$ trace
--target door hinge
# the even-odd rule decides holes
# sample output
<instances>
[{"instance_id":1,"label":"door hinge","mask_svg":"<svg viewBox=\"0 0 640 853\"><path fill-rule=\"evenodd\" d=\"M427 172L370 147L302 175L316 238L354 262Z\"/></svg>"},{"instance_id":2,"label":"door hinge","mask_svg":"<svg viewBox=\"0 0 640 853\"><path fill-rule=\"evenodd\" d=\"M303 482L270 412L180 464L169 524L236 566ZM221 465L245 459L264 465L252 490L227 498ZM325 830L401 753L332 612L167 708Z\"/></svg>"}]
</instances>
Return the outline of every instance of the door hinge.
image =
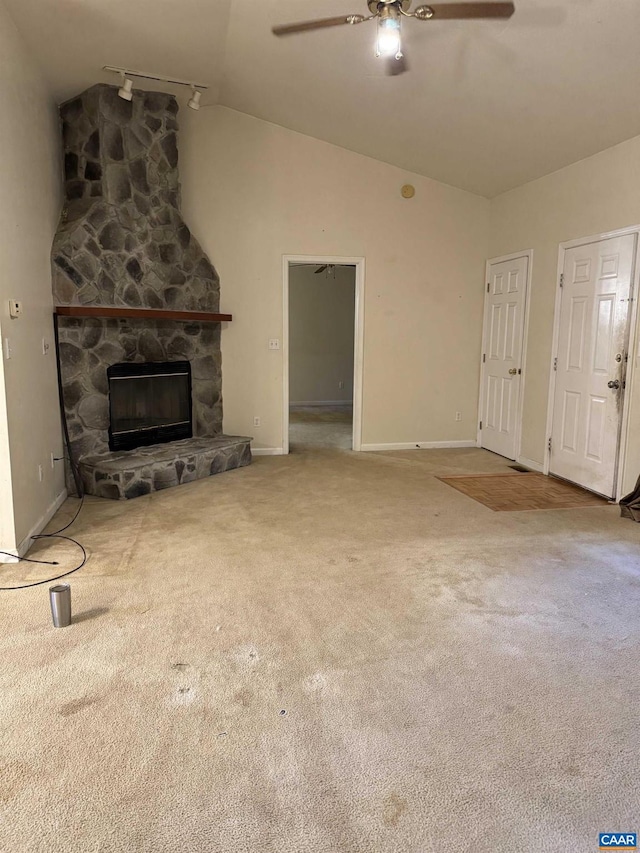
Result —
<instances>
[{"instance_id":1,"label":"door hinge","mask_svg":"<svg viewBox=\"0 0 640 853\"><path fill-rule=\"evenodd\" d=\"M487 286L487 293L489 293L490 289L490 284L488 281Z\"/></svg>"},{"instance_id":2,"label":"door hinge","mask_svg":"<svg viewBox=\"0 0 640 853\"><path fill-rule=\"evenodd\" d=\"M564 286L564 273L563 273L561 274L560 275L560 280L559 284L561 288Z\"/></svg>"},{"instance_id":3,"label":"door hinge","mask_svg":"<svg viewBox=\"0 0 640 853\"><path fill-rule=\"evenodd\" d=\"M556 371L557 371L558 358L556 357L553 362L553 370Z\"/></svg>"},{"instance_id":4,"label":"door hinge","mask_svg":"<svg viewBox=\"0 0 640 853\"><path fill-rule=\"evenodd\" d=\"M486 361L486 354L483 354L482 360L484 364Z\"/></svg>"},{"instance_id":5,"label":"door hinge","mask_svg":"<svg viewBox=\"0 0 640 853\"><path fill-rule=\"evenodd\" d=\"M551 451L552 445L552 441L551 436L548 440L548 450Z\"/></svg>"},{"instance_id":6,"label":"door hinge","mask_svg":"<svg viewBox=\"0 0 640 853\"><path fill-rule=\"evenodd\" d=\"M479 429L482 430L483 424L483 423L481 420L479 424Z\"/></svg>"}]
</instances>

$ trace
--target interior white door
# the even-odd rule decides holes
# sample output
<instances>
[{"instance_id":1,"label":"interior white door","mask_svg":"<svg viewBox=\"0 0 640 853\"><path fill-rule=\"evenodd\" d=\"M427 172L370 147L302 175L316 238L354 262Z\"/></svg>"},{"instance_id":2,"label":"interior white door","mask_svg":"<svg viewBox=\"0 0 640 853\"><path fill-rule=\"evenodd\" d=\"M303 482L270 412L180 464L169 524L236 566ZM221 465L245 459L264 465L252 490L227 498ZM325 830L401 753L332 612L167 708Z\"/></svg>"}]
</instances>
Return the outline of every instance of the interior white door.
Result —
<instances>
[{"instance_id":1,"label":"interior white door","mask_svg":"<svg viewBox=\"0 0 640 853\"><path fill-rule=\"evenodd\" d=\"M481 440L482 447L511 459L516 457L522 365L522 353L524 329L524 314L528 269L528 256L489 265L488 291L486 295L483 340Z\"/></svg>"},{"instance_id":2,"label":"interior white door","mask_svg":"<svg viewBox=\"0 0 640 853\"><path fill-rule=\"evenodd\" d=\"M550 472L610 498L615 494L616 474L625 373L629 310L636 235L632 234L598 241L566 250L563 266L557 358L554 362L556 373L550 455Z\"/></svg>"}]
</instances>

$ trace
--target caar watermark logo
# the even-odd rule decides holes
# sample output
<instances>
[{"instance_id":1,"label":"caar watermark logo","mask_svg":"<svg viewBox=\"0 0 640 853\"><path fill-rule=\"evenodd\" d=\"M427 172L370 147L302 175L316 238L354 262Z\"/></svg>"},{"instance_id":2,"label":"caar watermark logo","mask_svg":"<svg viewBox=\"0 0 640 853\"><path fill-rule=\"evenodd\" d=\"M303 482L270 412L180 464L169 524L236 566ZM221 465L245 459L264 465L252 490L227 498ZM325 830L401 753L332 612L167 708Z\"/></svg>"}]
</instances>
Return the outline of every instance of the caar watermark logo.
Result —
<instances>
[{"instance_id":1,"label":"caar watermark logo","mask_svg":"<svg viewBox=\"0 0 640 853\"><path fill-rule=\"evenodd\" d=\"M599 848L602 850L614 850L619 851L623 850L632 851L637 851L637 832L606 832L599 834Z\"/></svg>"}]
</instances>

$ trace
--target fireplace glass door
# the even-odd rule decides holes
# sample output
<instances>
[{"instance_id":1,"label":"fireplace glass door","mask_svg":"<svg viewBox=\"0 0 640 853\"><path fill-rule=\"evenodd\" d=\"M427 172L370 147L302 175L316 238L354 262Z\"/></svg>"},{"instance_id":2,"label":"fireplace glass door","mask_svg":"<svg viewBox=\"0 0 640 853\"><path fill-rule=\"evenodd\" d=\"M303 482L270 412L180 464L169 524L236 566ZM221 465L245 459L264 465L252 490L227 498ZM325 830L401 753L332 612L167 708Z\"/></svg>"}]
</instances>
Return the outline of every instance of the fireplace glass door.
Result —
<instances>
[{"instance_id":1,"label":"fireplace glass door","mask_svg":"<svg viewBox=\"0 0 640 853\"><path fill-rule=\"evenodd\" d=\"M110 420L109 435L109 445L112 450L128 450L137 447L192 437L191 370L189 361L159 363L119 363L108 368Z\"/></svg>"}]
</instances>

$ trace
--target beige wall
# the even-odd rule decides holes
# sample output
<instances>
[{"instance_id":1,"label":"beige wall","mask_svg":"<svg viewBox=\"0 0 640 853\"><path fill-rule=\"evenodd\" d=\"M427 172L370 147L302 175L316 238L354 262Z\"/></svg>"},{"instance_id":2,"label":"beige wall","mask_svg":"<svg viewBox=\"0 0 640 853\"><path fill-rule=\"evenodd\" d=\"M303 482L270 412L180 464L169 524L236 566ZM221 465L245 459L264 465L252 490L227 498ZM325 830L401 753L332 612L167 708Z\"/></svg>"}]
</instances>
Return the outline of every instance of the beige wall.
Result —
<instances>
[{"instance_id":1,"label":"beige wall","mask_svg":"<svg viewBox=\"0 0 640 853\"><path fill-rule=\"evenodd\" d=\"M335 266L331 270L316 274L319 265L315 264L311 266L291 265L289 280L289 398L291 402L351 401L353 396L355 289L355 267Z\"/></svg>"},{"instance_id":2,"label":"beige wall","mask_svg":"<svg viewBox=\"0 0 640 853\"><path fill-rule=\"evenodd\" d=\"M0 327L4 346L9 338L12 354L11 360L2 359L0 366L3 376L0 387L0 548L11 551L45 518L63 489L62 469L59 462L55 472L51 469L50 452L60 455L61 443L55 360L53 344L50 249L61 205L59 133L56 108L34 60L28 53L4 6L0 0L0 152L2 160L0 171ZM15 321L9 318L8 301L11 297L23 302L23 316ZM42 355L42 337L51 344L47 357ZM38 478L38 464L43 466L43 483Z\"/></svg>"},{"instance_id":3,"label":"beige wall","mask_svg":"<svg viewBox=\"0 0 640 853\"><path fill-rule=\"evenodd\" d=\"M282 255L287 254L365 257L363 443L408 443L475 439L482 318L484 264L488 248L488 200L222 107L211 107L196 113L181 110L181 171L185 217L217 267L221 277L222 310L234 313L234 321L222 330L225 431L256 436L255 447L283 447L283 351L268 351L268 339L282 337ZM412 200L402 199L399 188L408 181L417 187ZM253 428L253 415L261 416L262 427ZM455 411L462 412L462 420L455 423Z\"/></svg>"},{"instance_id":4,"label":"beige wall","mask_svg":"<svg viewBox=\"0 0 640 853\"><path fill-rule=\"evenodd\" d=\"M497 256L530 248L534 249L531 307L524 407L522 453L525 457L541 463L544 457L549 374L551 354L559 242L640 224L640 136L559 171L495 198L491 205L491 256ZM634 402L631 414L630 442L623 484L625 490L630 490L640 470L640 369L636 369L632 392ZM635 352L636 367L640 368Z\"/></svg>"}]
</instances>

